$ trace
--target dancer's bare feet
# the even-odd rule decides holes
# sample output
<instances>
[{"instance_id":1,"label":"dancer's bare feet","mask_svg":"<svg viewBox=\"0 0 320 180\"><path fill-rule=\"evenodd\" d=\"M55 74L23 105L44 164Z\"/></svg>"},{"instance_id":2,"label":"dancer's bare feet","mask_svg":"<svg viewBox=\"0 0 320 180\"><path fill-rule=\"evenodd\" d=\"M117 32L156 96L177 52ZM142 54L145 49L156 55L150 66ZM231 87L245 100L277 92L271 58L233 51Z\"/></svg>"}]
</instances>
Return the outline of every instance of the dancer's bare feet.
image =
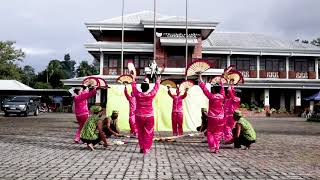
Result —
<instances>
[{"instance_id":1,"label":"dancer's bare feet","mask_svg":"<svg viewBox=\"0 0 320 180\"><path fill-rule=\"evenodd\" d=\"M87 146L89 150L94 151L95 150L93 144L89 143L91 144L87 144Z\"/></svg>"}]
</instances>

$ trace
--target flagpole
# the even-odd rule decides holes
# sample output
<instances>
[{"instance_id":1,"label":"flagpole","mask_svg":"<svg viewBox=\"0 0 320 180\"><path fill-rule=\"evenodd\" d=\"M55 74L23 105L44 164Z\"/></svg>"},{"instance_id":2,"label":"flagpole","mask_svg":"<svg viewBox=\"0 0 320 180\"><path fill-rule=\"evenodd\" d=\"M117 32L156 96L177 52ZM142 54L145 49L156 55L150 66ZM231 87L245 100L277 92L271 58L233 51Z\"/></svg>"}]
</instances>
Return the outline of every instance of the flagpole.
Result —
<instances>
[{"instance_id":1,"label":"flagpole","mask_svg":"<svg viewBox=\"0 0 320 180\"><path fill-rule=\"evenodd\" d=\"M185 71L187 71L188 59L188 0L186 0L186 12L185 10L186 14L186 23L185 21L186 29L186 33L185 35L186 39L185 43L186 47L185 53L186 51L185 60ZM187 76L185 78L187 81Z\"/></svg>"},{"instance_id":2,"label":"flagpole","mask_svg":"<svg viewBox=\"0 0 320 180\"><path fill-rule=\"evenodd\" d=\"M124 0L122 0L122 28L121 43L121 75L123 74L123 70L124 60L123 61L124 57L123 47L124 41Z\"/></svg>"},{"instance_id":3,"label":"flagpole","mask_svg":"<svg viewBox=\"0 0 320 180\"><path fill-rule=\"evenodd\" d=\"M153 51L154 51L153 55L153 59L156 60L156 0L154 0L154 46Z\"/></svg>"}]
</instances>

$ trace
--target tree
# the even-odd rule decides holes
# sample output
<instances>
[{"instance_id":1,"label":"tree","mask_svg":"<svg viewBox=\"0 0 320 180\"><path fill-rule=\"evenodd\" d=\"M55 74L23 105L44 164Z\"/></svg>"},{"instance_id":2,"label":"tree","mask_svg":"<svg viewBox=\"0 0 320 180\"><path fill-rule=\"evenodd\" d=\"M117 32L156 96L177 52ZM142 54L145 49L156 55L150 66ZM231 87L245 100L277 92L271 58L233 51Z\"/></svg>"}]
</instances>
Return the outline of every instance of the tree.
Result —
<instances>
[{"instance_id":1,"label":"tree","mask_svg":"<svg viewBox=\"0 0 320 180\"><path fill-rule=\"evenodd\" d=\"M19 68L17 64L16 65L17 61L22 61L22 60L25 56L21 49L16 49L14 46L15 42L13 41L0 41L0 79L13 79L20 80L22 71L20 67Z\"/></svg>"},{"instance_id":2,"label":"tree","mask_svg":"<svg viewBox=\"0 0 320 180\"><path fill-rule=\"evenodd\" d=\"M63 67L60 61L58 60L51 60L48 65L47 70L47 76L48 80L53 88L61 88L63 85L61 81L59 80L67 78L67 76L63 69Z\"/></svg>"},{"instance_id":3,"label":"tree","mask_svg":"<svg viewBox=\"0 0 320 180\"><path fill-rule=\"evenodd\" d=\"M36 82L34 86L32 86L36 89L52 89L52 86L50 84L42 82Z\"/></svg>"},{"instance_id":4,"label":"tree","mask_svg":"<svg viewBox=\"0 0 320 180\"><path fill-rule=\"evenodd\" d=\"M29 65L27 65L23 67L22 72L22 83L23 83L29 86L33 87L35 84L36 76L35 71L33 67Z\"/></svg>"},{"instance_id":5,"label":"tree","mask_svg":"<svg viewBox=\"0 0 320 180\"><path fill-rule=\"evenodd\" d=\"M67 77L65 78L73 78L75 75L75 66L76 62L73 60L71 60L70 54L65 54L64 59L65 60L61 62L62 68L66 74Z\"/></svg>"},{"instance_id":6,"label":"tree","mask_svg":"<svg viewBox=\"0 0 320 180\"><path fill-rule=\"evenodd\" d=\"M89 65L87 61L81 61L80 64L77 69L77 77L81 77L93 75L97 75L98 73L97 69L95 68L94 64Z\"/></svg>"},{"instance_id":7,"label":"tree","mask_svg":"<svg viewBox=\"0 0 320 180\"><path fill-rule=\"evenodd\" d=\"M320 48L320 38L319 38L312 40L311 43L312 44L316 46L319 46Z\"/></svg>"}]
</instances>

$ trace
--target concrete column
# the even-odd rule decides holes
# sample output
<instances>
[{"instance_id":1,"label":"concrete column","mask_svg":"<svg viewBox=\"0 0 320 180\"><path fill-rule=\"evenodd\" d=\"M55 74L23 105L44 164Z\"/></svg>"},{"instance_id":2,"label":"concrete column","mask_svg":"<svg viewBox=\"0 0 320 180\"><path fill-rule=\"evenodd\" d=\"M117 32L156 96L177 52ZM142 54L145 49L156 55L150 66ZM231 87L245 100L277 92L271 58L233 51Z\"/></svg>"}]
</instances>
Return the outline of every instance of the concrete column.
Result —
<instances>
[{"instance_id":1,"label":"concrete column","mask_svg":"<svg viewBox=\"0 0 320 180\"><path fill-rule=\"evenodd\" d=\"M96 99L95 103L96 105L100 105L101 101L101 89L98 89L96 95Z\"/></svg>"},{"instance_id":2,"label":"concrete column","mask_svg":"<svg viewBox=\"0 0 320 180\"><path fill-rule=\"evenodd\" d=\"M289 79L289 57L286 57L286 79Z\"/></svg>"},{"instance_id":3,"label":"concrete column","mask_svg":"<svg viewBox=\"0 0 320 180\"><path fill-rule=\"evenodd\" d=\"M269 96L269 89L264 89L264 105L265 107L269 107L270 106L269 101L270 97Z\"/></svg>"},{"instance_id":4,"label":"concrete column","mask_svg":"<svg viewBox=\"0 0 320 180\"><path fill-rule=\"evenodd\" d=\"M255 94L254 89L252 92L251 90L251 95L250 102L253 103L256 101L255 98Z\"/></svg>"},{"instance_id":5,"label":"concrete column","mask_svg":"<svg viewBox=\"0 0 320 180\"><path fill-rule=\"evenodd\" d=\"M309 108L311 112L314 110L314 101L310 101L310 105Z\"/></svg>"},{"instance_id":6,"label":"concrete column","mask_svg":"<svg viewBox=\"0 0 320 180\"><path fill-rule=\"evenodd\" d=\"M260 78L260 56L257 56L257 64L256 62L257 66L257 78Z\"/></svg>"},{"instance_id":7,"label":"concrete column","mask_svg":"<svg viewBox=\"0 0 320 180\"><path fill-rule=\"evenodd\" d=\"M282 90L280 97L280 107L286 108L285 107L285 95L283 91Z\"/></svg>"},{"instance_id":8,"label":"concrete column","mask_svg":"<svg viewBox=\"0 0 320 180\"><path fill-rule=\"evenodd\" d=\"M295 99L294 95L291 94L290 99L290 111L293 112L294 111L295 103Z\"/></svg>"},{"instance_id":9,"label":"concrete column","mask_svg":"<svg viewBox=\"0 0 320 180\"><path fill-rule=\"evenodd\" d=\"M98 74L103 75L104 59L104 53L102 52L100 52L100 73Z\"/></svg>"},{"instance_id":10,"label":"concrete column","mask_svg":"<svg viewBox=\"0 0 320 180\"><path fill-rule=\"evenodd\" d=\"M229 67L231 62L231 55L227 55L227 67Z\"/></svg>"},{"instance_id":11,"label":"concrete column","mask_svg":"<svg viewBox=\"0 0 320 180\"><path fill-rule=\"evenodd\" d=\"M301 106L301 90L296 90L296 98L295 103L296 101L296 106Z\"/></svg>"},{"instance_id":12,"label":"concrete column","mask_svg":"<svg viewBox=\"0 0 320 180\"><path fill-rule=\"evenodd\" d=\"M319 79L319 63L317 57L315 60L315 67L316 79Z\"/></svg>"}]
</instances>

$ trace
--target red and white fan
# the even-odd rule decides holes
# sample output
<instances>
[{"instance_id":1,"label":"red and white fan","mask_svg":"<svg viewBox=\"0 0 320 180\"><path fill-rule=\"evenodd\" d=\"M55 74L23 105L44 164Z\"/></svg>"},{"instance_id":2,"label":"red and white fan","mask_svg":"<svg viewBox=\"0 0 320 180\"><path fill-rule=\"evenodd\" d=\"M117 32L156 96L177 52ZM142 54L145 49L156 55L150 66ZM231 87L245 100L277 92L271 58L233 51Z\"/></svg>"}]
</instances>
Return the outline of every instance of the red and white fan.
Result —
<instances>
[{"instance_id":1,"label":"red and white fan","mask_svg":"<svg viewBox=\"0 0 320 180\"><path fill-rule=\"evenodd\" d=\"M237 85L239 83L244 83L244 80L242 74L238 71L234 70L230 70L229 72L224 74L224 76L227 80L229 84L232 84Z\"/></svg>"},{"instance_id":2,"label":"red and white fan","mask_svg":"<svg viewBox=\"0 0 320 180\"><path fill-rule=\"evenodd\" d=\"M186 80L182 82L179 86L179 90L182 91L186 91L184 90L188 88L189 89L194 86L194 82L190 80Z\"/></svg>"},{"instance_id":3,"label":"red and white fan","mask_svg":"<svg viewBox=\"0 0 320 180\"><path fill-rule=\"evenodd\" d=\"M177 88L177 84L173 81L168 79L164 80L161 82L161 85L163 85L167 87L169 86L171 88Z\"/></svg>"},{"instance_id":4,"label":"red and white fan","mask_svg":"<svg viewBox=\"0 0 320 180\"><path fill-rule=\"evenodd\" d=\"M197 75L204 72L210 68L210 64L205 60L196 60L194 61L188 65L186 72L186 76L190 76Z\"/></svg>"},{"instance_id":5,"label":"red and white fan","mask_svg":"<svg viewBox=\"0 0 320 180\"><path fill-rule=\"evenodd\" d=\"M119 83L128 83L128 84L133 82L133 78L132 75L122 75L118 77L117 80Z\"/></svg>"},{"instance_id":6,"label":"red and white fan","mask_svg":"<svg viewBox=\"0 0 320 180\"><path fill-rule=\"evenodd\" d=\"M128 62L128 66L129 74L130 74L135 77L136 77L136 70L134 64L132 60L129 60Z\"/></svg>"},{"instance_id":7,"label":"red and white fan","mask_svg":"<svg viewBox=\"0 0 320 180\"><path fill-rule=\"evenodd\" d=\"M97 77L91 76L86 78L85 78L82 83L82 85L89 86L93 86L105 88L108 87L107 83L104 79Z\"/></svg>"},{"instance_id":8,"label":"red and white fan","mask_svg":"<svg viewBox=\"0 0 320 180\"><path fill-rule=\"evenodd\" d=\"M221 81L223 84L229 83L227 81L227 79L226 79L221 75L219 75L214 77L210 80L211 85L212 84L216 84L216 83L220 84Z\"/></svg>"}]
</instances>

